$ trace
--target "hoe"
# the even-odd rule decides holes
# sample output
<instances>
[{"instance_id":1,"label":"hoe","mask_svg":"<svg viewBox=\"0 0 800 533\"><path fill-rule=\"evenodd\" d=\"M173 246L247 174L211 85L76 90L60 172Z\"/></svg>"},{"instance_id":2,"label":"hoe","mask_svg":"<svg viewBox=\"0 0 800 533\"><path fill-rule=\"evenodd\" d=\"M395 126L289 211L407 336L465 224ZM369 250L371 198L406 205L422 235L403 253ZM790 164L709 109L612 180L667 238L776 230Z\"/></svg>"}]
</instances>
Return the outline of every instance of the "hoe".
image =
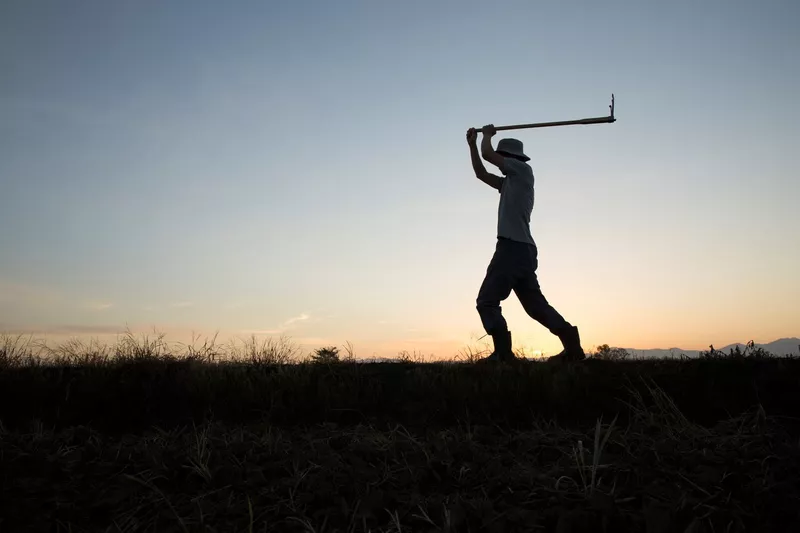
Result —
<instances>
[{"instance_id":1,"label":"hoe","mask_svg":"<svg viewBox=\"0 0 800 533\"><path fill-rule=\"evenodd\" d=\"M612 123L616 121L614 114L614 95L612 94L610 109L610 115L605 117L588 118L575 120L550 122L521 124L501 126L496 127L497 131L520 129L539 128L546 127L572 125L583 125L607 123ZM476 128L476 130L481 131L481 127Z\"/></svg>"}]
</instances>

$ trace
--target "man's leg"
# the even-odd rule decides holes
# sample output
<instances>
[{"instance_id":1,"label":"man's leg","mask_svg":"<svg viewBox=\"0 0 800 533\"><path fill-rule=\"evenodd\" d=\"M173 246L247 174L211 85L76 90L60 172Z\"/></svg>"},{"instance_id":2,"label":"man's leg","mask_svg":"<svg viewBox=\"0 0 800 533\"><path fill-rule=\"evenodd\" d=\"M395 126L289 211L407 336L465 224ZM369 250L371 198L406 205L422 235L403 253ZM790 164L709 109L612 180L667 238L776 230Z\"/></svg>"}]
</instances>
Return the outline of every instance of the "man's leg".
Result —
<instances>
[{"instance_id":1,"label":"man's leg","mask_svg":"<svg viewBox=\"0 0 800 533\"><path fill-rule=\"evenodd\" d=\"M552 333L556 335L572 326L550 304L546 299L542 293L535 272L529 274L526 278L515 287L514 291L521 303L524 309L529 316L540 323Z\"/></svg>"},{"instance_id":2,"label":"man's leg","mask_svg":"<svg viewBox=\"0 0 800 533\"><path fill-rule=\"evenodd\" d=\"M502 315L500 303L510 295L513 285L513 274L510 262L510 258L502 243L498 242L497 248L489 266L484 280L480 288L476 302L476 307L481 319L485 331L492 336L495 350L491 356L491 360L509 360L514 358L511 349L511 339L506 320Z\"/></svg>"},{"instance_id":3,"label":"man's leg","mask_svg":"<svg viewBox=\"0 0 800 533\"><path fill-rule=\"evenodd\" d=\"M565 320L548 302L541 291L536 272L538 264L535 246L531 252L531 261L528 270L522 280L514 287L514 291L527 314L542 325L559 338L565 348L557 357L567 359L575 359L579 360L585 358L585 354L581 346L578 329Z\"/></svg>"}]
</instances>

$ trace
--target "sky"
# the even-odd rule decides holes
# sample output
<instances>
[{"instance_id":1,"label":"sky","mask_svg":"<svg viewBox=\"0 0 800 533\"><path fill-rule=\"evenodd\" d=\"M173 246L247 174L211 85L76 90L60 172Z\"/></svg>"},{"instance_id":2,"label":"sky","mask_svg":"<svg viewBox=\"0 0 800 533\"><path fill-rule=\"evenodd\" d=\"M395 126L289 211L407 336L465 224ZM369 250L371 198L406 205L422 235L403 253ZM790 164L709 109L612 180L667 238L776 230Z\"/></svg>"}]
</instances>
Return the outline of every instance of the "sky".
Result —
<instances>
[{"instance_id":1,"label":"sky","mask_svg":"<svg viewBox=\"0 0 800 533\"><path fill-rule=\"evenodd\" d=\"M495 247L498 193L474 177L464 136L468 127L605 117L614 92L616 123L514 131L532 160L536 198L530 226L539 251L539 282L548 301L580 330L584 346L695 349L800 335L800 209L800 103L799 34L800 4L792 0L490 2L260 1L3 1L0 10L0 331L36 333L49 339L109 337L124 331L162 331L175 342L194 334L234 338L287 336L304 349L351 342L358 356L392 356L403 350L449 358L484 335L474 302ZM559 340L524 313L514 294L502 304L516 348L549 354L560 351Z\"/></svg>"}]
</instances>

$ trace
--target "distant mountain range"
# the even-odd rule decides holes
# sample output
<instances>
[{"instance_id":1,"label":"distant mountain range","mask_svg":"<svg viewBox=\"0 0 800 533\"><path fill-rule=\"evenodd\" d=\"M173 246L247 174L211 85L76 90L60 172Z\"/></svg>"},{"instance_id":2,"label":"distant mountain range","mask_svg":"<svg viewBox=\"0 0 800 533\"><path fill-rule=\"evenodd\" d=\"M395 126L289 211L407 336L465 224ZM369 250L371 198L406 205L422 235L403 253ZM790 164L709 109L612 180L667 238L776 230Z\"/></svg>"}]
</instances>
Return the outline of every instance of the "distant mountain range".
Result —
<instances>
[{"instance_id":1,"label":"distant mountain range","mask_svg":"<svg viewBox=\"0 0 800 533\"><path fill-rule=\"evenodd\" d=\"M764 344L755 343L755 347L759 347L775 355L800 355L800 338L794 337L780 339ZM627 348L625 349L635 357L652 358L677 357L683 354L689 357L699 357L700 350L684 350L679 348L659 349L648 349L644 350L638 349ZM737 346L742 350L747 346L741 343L735 343L722 347L715 347L715 349L726 353L728 353Z\"/></svg>"}]
</instances>

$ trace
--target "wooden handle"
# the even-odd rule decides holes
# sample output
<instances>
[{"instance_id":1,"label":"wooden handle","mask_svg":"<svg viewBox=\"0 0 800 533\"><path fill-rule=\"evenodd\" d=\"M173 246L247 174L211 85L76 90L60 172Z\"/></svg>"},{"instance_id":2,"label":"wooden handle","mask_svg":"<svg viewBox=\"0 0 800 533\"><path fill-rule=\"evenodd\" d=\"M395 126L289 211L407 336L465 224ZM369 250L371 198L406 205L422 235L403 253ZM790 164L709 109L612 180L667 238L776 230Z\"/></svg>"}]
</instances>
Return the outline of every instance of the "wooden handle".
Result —
<instances>
[{"instance_id":1,"label":"wooden handle","mask_svg":"<svg viewBox=\"0 0 800 533\"><path fill-rule=\"evenodd\" d=\"M539 123L520 124L514 125L499 126L495 128L498 131L521 129L537 128L558 126L583 124L584 125L606 123L611 123L617 120L612 116L604 117L590 118L567 121L562 121ZM480 131L483 128L475 128Z\"/></svg>"},{"instance_id":2,"label":"wooden handle","mask_svg":"<svg viewBox=\"0 0 800 533\"><path fill-rule=\"evenodd\" d=\"M605 117L588 118L576 120L536 123L522 124L501 126L497 126L495 131L536 128L571 125L577 125L581 124L586 125L590 124L611 123L615 122L616 120L614 116L614 96L613 93L610 108L610 115ZM475 130L482 131L482 127L477 127Z\"/></svg>"}]
</instances>

